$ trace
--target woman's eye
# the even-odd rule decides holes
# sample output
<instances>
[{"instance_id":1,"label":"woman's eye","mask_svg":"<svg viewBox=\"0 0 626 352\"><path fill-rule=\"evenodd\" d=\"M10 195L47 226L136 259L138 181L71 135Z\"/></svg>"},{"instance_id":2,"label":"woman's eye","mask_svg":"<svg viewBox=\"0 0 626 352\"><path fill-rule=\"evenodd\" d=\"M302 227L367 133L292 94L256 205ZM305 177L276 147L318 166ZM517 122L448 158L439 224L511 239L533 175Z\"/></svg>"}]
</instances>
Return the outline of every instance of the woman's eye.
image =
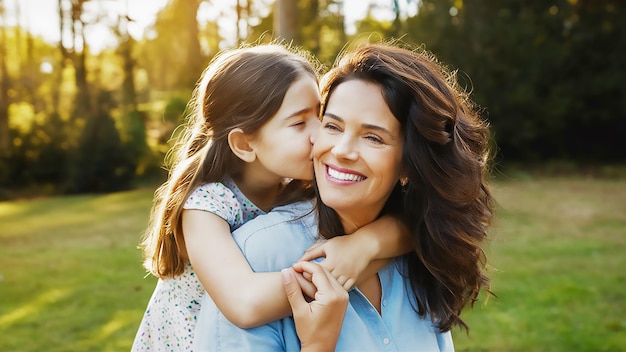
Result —
<instances>
[{"instance_id":1,"label":"woman's eye","mask_svg":"<svg viewBox=\"0 0 626 352\"><path fill-rule=\"evenodd\" d=\"M379 137L375 135L367 135L365 138L368 140L377 144L383 144L384 141Z\"/></svg>"},{"instance_id":2,"label":"woman's eye","mask_svg":"<svg viewBox=\"0 0 626 352\"><path fill-rule=\"evenodd\" d=\"M303 126L307 123L304 121L298 121L300 122L296 122L291 125L293 127Z\"/></svg>"},{"instance_id":3,"label":"woman's eye","mask_svg":"<svg viewBox=\"0 0 626 352\"><path fill-rule=\"evenodd\" d=\"M332 123L327 123L322 126L326 129L332 130L334 131L338 131L340 130L338 126Z\"/></svg>"}]
</instances>

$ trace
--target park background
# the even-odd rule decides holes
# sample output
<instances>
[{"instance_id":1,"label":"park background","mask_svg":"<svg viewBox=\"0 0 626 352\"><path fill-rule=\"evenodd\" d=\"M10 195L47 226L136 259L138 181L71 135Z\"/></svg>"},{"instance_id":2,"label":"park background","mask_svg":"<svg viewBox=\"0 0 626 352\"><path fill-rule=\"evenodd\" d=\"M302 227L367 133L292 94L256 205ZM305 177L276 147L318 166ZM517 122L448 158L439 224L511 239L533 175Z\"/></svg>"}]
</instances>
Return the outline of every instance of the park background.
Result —
<instances>
[{"instance_id":1,"label":"park background","mask_svg":"<svg viewBox=\"0 0 626 352\"><path fill-rule=\"evenodd\" d=\"M626 23L626 4L618 0L564 0L542 1L514 0L371 0L0 0L0 351L128 351L156 280L143 271L137 243L147 223L153 192L166 175L162 165L177 125L184 123L187 105L199 74L218 50L280 37L308 49L328 68L346 43L394 38L426 48L457 73L461 83L472 95L492 127L494 146L492 187L498 206L487 252L495 296L482 296L473 309L463 313L471 332L453 331L457 351L625 351L626 345L626 148L623 143L626 126Z\"/></svg>"}]
</instances>

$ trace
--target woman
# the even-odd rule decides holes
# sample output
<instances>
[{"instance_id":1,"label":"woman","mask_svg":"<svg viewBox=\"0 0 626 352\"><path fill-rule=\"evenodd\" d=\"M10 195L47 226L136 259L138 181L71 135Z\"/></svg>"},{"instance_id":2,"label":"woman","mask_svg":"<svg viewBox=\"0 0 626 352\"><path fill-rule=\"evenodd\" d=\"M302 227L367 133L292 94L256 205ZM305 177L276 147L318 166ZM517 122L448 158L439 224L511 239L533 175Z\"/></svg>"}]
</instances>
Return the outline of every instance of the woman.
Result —
<instances>
[{"instance_id":1,"label":"woman","mask_svg":"<svg viewBox=\"0 0 626 352\"><path fill-rule=\"evenodd\" d=\"M485 260L482 246L492 215L492 199L485 179L489 137L488 127L479 117L467 95L458 88L454 77L429 54L384 44L365 44L345 54L322 81L322 126L314 145L314 168L318 198L316 203L317 217L306 215L312 205L306 202L279 209L258 218L236 231L233 235L255 271L269 271L288 266L319 236L328 239L340 234L350 234L385 214L401 218L410 230L415 248L411 253L398 258L349 292L349 300L336 350L454 350L450 331L453 326L468 328L460 317L462 310L475 301L480 291L489 284L484 272ZM254 329L240 330L219 317L209 302L202 309L196 331L197 351L217 350L292 351L300 348L293 319L283 319ZM298 326L298 332L309 331L306 326Z\"/></svg>"},{"instance_id":2,"label":"woman","mask_svg":"<svg viewBox=\"0 0 626 352\"><path fill-rule=\"evenodd\" d=\"M221 51L207 67L194 92L193 111L185 125L178 145L172 150L171 169L167 180L156 193L150 224L142 243L146 269L159 278L135 338L132 351L168 351L175 346L183 350L190 350L201 297L207 291L230 321L241 327L258 326L292 314L277 272L269 274L253 273L231 236L231 231L257 215L268 211L276 204L287 204L296 200L312 199L312 140L319 130L320 121L318 117L320 101L316 71L304 51L278 44L264 44ZM331 246L342 255L331 255L324 265L346 285L350 286L359 279L361 271L369 272L369 258L389 258L407 251L393 252L397 241L387 233L383 238L371 225L382 226L387 230L399 221L392 218L377 221L346 241L328 241L324 246ZM397 239L405 237L399 230Z\"/></svg>"}]
</instances>

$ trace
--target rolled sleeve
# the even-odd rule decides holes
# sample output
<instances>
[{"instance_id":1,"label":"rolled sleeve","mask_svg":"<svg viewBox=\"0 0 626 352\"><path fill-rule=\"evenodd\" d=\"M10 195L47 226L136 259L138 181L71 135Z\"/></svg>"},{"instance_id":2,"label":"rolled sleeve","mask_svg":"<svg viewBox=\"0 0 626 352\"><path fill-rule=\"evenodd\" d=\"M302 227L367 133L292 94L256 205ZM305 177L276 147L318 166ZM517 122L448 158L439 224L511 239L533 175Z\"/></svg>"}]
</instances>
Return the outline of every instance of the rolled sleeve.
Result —
<instances>
[{"instance_id":1,"label":"rolled sleeve","mask_svg":"<svg viewBox=\"0 0 626 352\"><path fill-rule=\"evenodd\" d=\"M315 215L309 202L290 207L279 208L248 223L234 232L233 236L254 271L259 272L270 272L277 271L290 266L300 258L304 252L317 239L317 225Z\"/></svg>"}]
</instances>

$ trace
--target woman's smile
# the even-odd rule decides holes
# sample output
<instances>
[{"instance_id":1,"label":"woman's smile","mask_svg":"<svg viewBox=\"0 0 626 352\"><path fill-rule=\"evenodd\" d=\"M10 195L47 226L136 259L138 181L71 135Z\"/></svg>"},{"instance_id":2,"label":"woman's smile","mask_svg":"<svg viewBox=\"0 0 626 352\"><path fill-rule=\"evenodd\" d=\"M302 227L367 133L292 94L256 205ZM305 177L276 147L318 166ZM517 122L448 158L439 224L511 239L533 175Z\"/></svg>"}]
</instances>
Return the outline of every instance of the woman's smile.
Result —
<instances>
[{"instance_id":1,"label":"woman's smile","mask_svg":"<svg viewBox=\"0 0 626 352\"><path fill-rule=\"evenodd\" d=\"M365 180L366 178L365 176L357 172L347 169L337 167L328 165L324 165L326 166L326 173L331 182L334 182L344 184L351 184L360 182Z\"/></svg>"}]
</instances>

